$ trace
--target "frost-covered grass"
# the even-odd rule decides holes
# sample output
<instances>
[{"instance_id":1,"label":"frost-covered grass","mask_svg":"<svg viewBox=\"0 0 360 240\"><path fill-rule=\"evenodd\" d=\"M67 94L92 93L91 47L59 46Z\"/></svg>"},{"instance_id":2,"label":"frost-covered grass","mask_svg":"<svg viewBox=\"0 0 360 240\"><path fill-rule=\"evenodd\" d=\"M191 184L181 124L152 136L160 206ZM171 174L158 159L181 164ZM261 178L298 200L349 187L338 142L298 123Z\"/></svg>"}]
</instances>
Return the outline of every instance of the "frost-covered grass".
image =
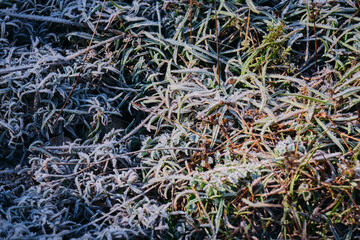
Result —
<instances>
[{"instance_id":1,"label":"frost-covered grass","mask_svg":"<svg viewBox=\"0 0 360 240\"><path fill-rule=\"evenodd\" d=\"M131 239L135 238L176 239L350 239L360 236L360 169L358 157L360 150L360 64L360 34L359 2L352 0L327 1L311 0L274 1L270 0L216 1L216 12L213 1L136 1L107 1L101 15L102 0L0 0L0 160L0 239ZM80 78L59 120L55 121L81 70ZM83 58L100 15L99 25L88 58Z\"/></svg>"}]
</instances>

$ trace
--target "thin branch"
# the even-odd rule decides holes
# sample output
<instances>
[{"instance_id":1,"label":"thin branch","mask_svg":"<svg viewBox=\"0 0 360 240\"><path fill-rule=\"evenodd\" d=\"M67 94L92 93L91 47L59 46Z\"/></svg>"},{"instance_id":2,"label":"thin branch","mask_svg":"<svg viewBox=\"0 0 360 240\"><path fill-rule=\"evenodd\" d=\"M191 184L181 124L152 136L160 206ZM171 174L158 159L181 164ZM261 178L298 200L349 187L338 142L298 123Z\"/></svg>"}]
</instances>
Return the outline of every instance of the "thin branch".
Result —
<instances>
[{"instance_id":1,"label":"thin branch","mask_svg":"<svg viewBox=\"0 0 360 240\"><path fill-rule=\"evenodd\" d=\"M71 55L66 57L66 60L71 60L79 56L87 53L87 51L92 50L98 47L112 42L118 39L124 38L125 36L124 32L123 34L118 35L111 38L105 40L90 47L91 48L83 49Z\"/></svg>"},{"instance_id":2,"label":"thin branch","mask_svg":"<svg viewBox=\"0 0 360 240\"><path fill-rule=\"evenodd\" d=\"M214 0L215 14L215 23L216 31L215 29L216 33L216 43L217 59L217 67L218 83L219 87L221 86L220 77L220 65L219 48L219 39L218 26L217 11L217 7L216 0Z\"/></svg>"},{"instance_id":3,"label":"thin branch","mask_svg":"<svg viewBox=\"0 0 360 240\"><path fill-rule=\"evenodd\" d=\"M93 34L91 39L87 50L79 72L75 82L70 92L68 97L62 107L56 119L55 120L54 124L55 126L57 122L62 113L70 98L80 78L82 72L85 65L86 60L91 48L92 43L94 38L97 31L98 25L100 21L104 7L105 7L106 0L104 0L103 3L99 16L98 20L95 27Z\"/></svg>"},{"instance_id":4,"label":"thin branch","mask_svg":"<svg viewBox=\"0 0 360 240\"><path fill-rule=\"evenodd\" d=\"M31 14L17 13L10 12L9 8L5 10L0 10L0 15L3 16L7 16L22 19L37 21L44 22L58 23L61 24L77 26L85 26L79 23L64 19L55 17L43 16L35 15Z\"/></svg>"},{"instance_id":5,"label":"thin branch","mask_svg":"<svg viewBox=\"0 0 360 240\"><path fill-rule=\"evenodd\" d=\"M250 23L251 11L249 7L247 22L245 37L244 43L246 46L247 42L249 30L249 27Z\"/></svg>"},{"instance_id":6,"label":"thin branch","mask_svg":"<svg viewBox=\"0 0 360 240\"><path fill-rule=\"evenodd\" d=\"M190 44L193 44L193 38L192 40L193 36L192 22L193 6L193 0L190 0L190 12L189 16L190 28Z\"/></svg>"},{"instance_id":7,"label":"thin branch","mask_svg":"<svg viewBox=\"0 0 360 240\"><path fill-rule=\"evenodd\" d=\"M314 32L315 40L314 38L315 44L315 66L314 64L315 71L316 73L317 67L317 60L318 60L317 56L318 48L317 43L317 39L316 22L315 9L315 5L313 1L314 0L311 0L312 8L312 12L313 24Z\"/></svg>"},{"instance_id":8,"label":"thin branch","mask_svg":"<svg viewBox=\"0 0 360 240\"><path fill-rule=\"evenodd\" d=\"M66 178L73 177L99 164L100 164L104 163L113 159L120 158L120 157L145 152L157 151L176 150L188 150L199 151L203 151L206 149L202 148L198 148L184 147L186 148L180 147L169 147L171 148L166 148L148 149L140 150L132 152L122 154L102 160L98 162L90 163L73 163L75 164L86 165L90 165L89 166L85 168L74 173L65 175L53 174L46 174L46 177L54 177L58 178L59 177ZM56 165L69 165L69 163L56 163Z\"/></svg>"},{"instance_id":9,"label":"thin branch","mask_svg":"<svg viewBox=\"0 0 360 240\"><path fill-rule=\"evenodd\" d=\"M157 151L172 150L185 150L202 151L206 150L205 148L201 148L185 147L170 147L168 148L163 148L147 149L139 150L131 152L120 154L115 157L125 156L145 152ZM87 149L93 149L98 147L102 145L98 144L94 144L96 145L80 146L73 146L69 145L57 146L49 146L43 147L43 149L48 150L68 150L72 149L76 150Z\"/></svg>"},{"instance_id":10,"label":"thin branch","mask_svg":"<svg viewBox=\"0 0 360 240\"><path fill-rule=\"evenodd\" d=\"M164 103L164 101L162 101L157 108L152 111L139 125L126 135L125 136L121 138L120 142L124 141L130 137L130 136L134 134L138 131L140 130L140 128L144 126L151 117L155 115L155 113Z\"/></svg>"},{"instance_id":11,"label":"thin branch","mask_svg":"<svg viewBox=\"0 0 360 240\"><path fill-rule=\"evenodd\" d=\"M0 75L3 75L8 74L14 72L22 71L40 66L41 67L42 65L35 64L31 64L29 65L24 65L12 67L9 67L5 69L0 69ZM52 65L55 63L48 63L46 64L42 64L45 65Z\"/></svg>"},{"instance_id":12,"label":"thin branch","mask_svg":"<svg viewBox=\"0 0 360 240\"><path fill-rule=\"evenodd\" d=\"M214 235L215 233L215 228L205 208L205 207L202 202L201 199L198 194L194 186L192 186L193 193L194 193L206 217L211 228L213 232Z\"/></svg>"},{"instance_id":13,"label":"thin branch","mask_svg":"<svg viewBox=\"0 0 360 240\"><path fill-rule=\"evenodd\" d=\"M55 17L46 16L42 16L31 14L17 13L11 12L8 10L0 10L0 16L7 16L20 19L24 19L32 21L47 22L60 24L76 26L77 27L88 27L87 25L83 23L73 22L73 21ZM99 26L98 25L98 29L103 31L110 32L117 34L121 34L122 32L118 30L114 29L106 28Z\"/></svg>"},{"instance_id":14,"label":"thin branch","mask_svg":"<svg viewBox=\"0 0 360 240\"><path fill-rule=\"evenodd\" d=\"M44 62L40 64L33 64L18 66L13 67L9 67L5 69L0 69L0 75L3 75L15 72L27 70L32 68L58 65L62 65L69 64L66 62L72 60L81 55L86 54L89 49L83 49L71 55L64 58L60 58L56 61L48 62ZM101 46L122 38L125 38L125 34L121 34L105 40L90 47L90 51L91 50L95 49Z\"/></svg>"}]
</instances>

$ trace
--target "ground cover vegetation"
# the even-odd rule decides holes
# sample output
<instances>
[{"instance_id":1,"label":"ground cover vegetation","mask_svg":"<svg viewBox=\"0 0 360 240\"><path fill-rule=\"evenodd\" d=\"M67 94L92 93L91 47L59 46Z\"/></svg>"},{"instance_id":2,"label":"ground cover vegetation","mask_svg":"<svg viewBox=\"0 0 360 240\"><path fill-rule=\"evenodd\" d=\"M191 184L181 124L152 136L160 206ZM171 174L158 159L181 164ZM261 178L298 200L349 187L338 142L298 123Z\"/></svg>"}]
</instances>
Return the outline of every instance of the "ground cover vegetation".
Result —
<instances>
[{"instance_id":1,"label":"ground cover vegetation","mask_svg":"<svg viewBox=\"0 0 360 240\"><path fill-rule=\"evenodd\" d=\"M84 0L1 0L0 5L0 160L0 238L7 239L261 239L354 239L360 235L360 169L358 157L360 150L360 62L360 27L359 2L352 0L228 0L152 1ZM61 109L69 96L68 101L60 115ZM88 51L94 30L95 35Z\"/></svg>"}]
</instances>

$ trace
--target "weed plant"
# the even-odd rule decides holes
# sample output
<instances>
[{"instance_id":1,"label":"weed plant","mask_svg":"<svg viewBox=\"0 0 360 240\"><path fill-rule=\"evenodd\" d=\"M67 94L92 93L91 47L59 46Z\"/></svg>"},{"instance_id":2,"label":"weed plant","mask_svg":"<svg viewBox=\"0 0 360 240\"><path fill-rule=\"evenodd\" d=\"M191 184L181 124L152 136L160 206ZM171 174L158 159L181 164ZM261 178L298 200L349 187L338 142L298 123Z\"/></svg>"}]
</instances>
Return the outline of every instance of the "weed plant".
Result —
<instances>
[{"instance_id":1,"label":"weed plant","mask_svg":"<svg viewBox=\"0 0 360 240\"><path fill-rule=\"evenodd\" d=\"M358 157L360 150L360 73L359 1L350 0L288 0L171 1L134 0L128 1L108 0L101 14L103 0L0 0L0 148L0 238L7 239L264 239L354 239L360 235L360 169ZM70 93L80 71L80 78L61 115L60 111ZM94 30L95 36L87 58L83 59Z\"/></svg>"}]
</instances>

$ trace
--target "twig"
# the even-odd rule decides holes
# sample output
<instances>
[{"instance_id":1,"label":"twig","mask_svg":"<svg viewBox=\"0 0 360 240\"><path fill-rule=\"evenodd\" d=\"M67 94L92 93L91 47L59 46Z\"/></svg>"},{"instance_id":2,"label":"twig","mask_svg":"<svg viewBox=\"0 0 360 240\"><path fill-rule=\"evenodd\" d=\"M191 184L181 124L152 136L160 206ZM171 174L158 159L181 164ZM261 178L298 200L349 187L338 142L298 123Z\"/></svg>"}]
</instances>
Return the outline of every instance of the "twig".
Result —
<instances>
[{"instance_id":1,"label":"twig","mask_svg":"<svg viewBox=\"0 0 360 240\"><path fill-rule=\"evenodd\" d=\"M190 29L190 44L193 44L193 38L192 40L193 36L192 22L193 6L193 0L190 0L190 11L189 15Z\"/></svg>"},{"instance_id":2,"label":"twig","mask_svg":"<svg viewBox=\"0 0 360 240\"><path fill-rule=\"evenodd\" d=\"M124 141L130 137L130 136L134 134L138 131L139 131L141 127L143 127L152 116L154 116L156 111L163 105L164 101L162 101L157 108L153 110L154 111L150 113L140 124L126 135L125 136L121 138L120 142Z\"/></svg>"},{"instance_id":3,"label":"twig","mask_svg":"<svg viewBox=\"0 0 360 240\"><path fill-rule=\"evenodd\" d=\"M66 178L73 177L99 164L100 164L104 163L113 159L115 159L124 156L140 153L145 152L155 151L170 150L191 150L198 151L202 151L206 150L202 148L197 148L185 147L187 148L179 147L172 147L168 148L148 149L140 150L136 151L122 154L102 160L98 162L90 163L75 163L73 164L89 165L89 166L81 170L71 174L66 175L50 174L46 174L46 177L54 177L59 178L57 177ZM69 163L56 163L56 165L69 165Z\"/></svg>"},{"instance_id":4,"label":"twig","mask_svg":"<svg viewBox=\"0 0 360 240\"><path fill-rule=\"evenodd\" d=\"M152 113L155 111L151 110L145 109L141 106L135 103L132 104L136 105L140 110L147 112L150 112L152 114L157 115L157 116L165 119L175 124L177 124L191 132L206 140L209 143L211 143L211 140L210 140L204 136L193 130L188 127L185 126L179 122L175 120L173 120L165 116L163 116L157 113ZM216 142L215 144L217 145Z\"/></svg>"},{"instance_id":5,"label":"twig","mask_svg":"<svg viewBox=\"0 0 360 240\"><path fill-rule=\"evenodd\" d=\"M97 23L96 24L92 37L90 41L89 45L82 63L82 65L79 72L75 82L70 92L57 117L55 120L54 124L55 126L57 122L62 113L70 98L80 78L80 76L82 72L85 65L86 60L91 48L92 43L94 38L97 31L98 25L100 21L104 7L105 7L106 0L104 0L102 6Z\"/></svg>"},{"instance_id":6,"label":"twig","mask_svg":"<svg viewBox=\"0 0 360 240\"><path fill-rule=\"evenodd\" d=\"M218 80L218 84L219 88L221 86L220 77L220 69L219 46L219 40L218 27L217 10L216 0L214 0L215 16L216 38L216 43L217 59L217 70Z\"/></svg>"},{"instance_id":7,"label":"twig","mask_svg":"<svg viewBox=\"0 0 360 240\"><path fill-rule=\"evenodd\" d=\"M8 10L0 10L0 16L7 16L20 19L25 19L33 21L47 22L61 24L70 25L78 27L87 27L87 25L83 23L73 22L73 21L55 17L46 16L42 16L30 14L18 13L9 12ZM103 31L110 32L117 34L121 34L122 32L118 30L114 29L106 28L99 26L98 25L98 29Z\"/></svg>"},{"instance_id":8,"label":"twig","mask_svg":"<svg viewBox=\"0 0 360 240\"><path fill-rule=\"evenodd\" d=\"M311 0L312 7L312 11L313 25L314 30L315 42L315 66L314 64L315 71L316 73L317 67L317 52L318 48L317 43L317 39L316 24L315 7L315 5L313 1L314 0Z\"/></svg>"},{"instance_id":9,"label":"twig","mask_svg":"<svg viewBox=\"0 0 360 240\"><path fill-rule=\"evenodd\" d=\"M214 235L215 233L215 228L203 204L194 186L192 186L192 189L202 209L206 217L213 232Z\"/></svg>"},{"instance_id":10,"label":"twig","mask_svg":"<svg viewBox=\"0 0 360 240\"><path fill-rule=\"evenodd\" d=\"M201 148L185 147L168 147L170 148L165 148L147 149L139 150L131 152L120 154L116 157L124 156L141 153L144 152L158 151L169 150L187 150L202 151L206 150L205 148ZM83 149L92 149L101 146L100 144L95 144L97 145L79 146L73 146L69 145L59 146L49 146L43 147L43 149L48 150L63 150L74 149L78 150Z\"/></svg>"},{"instance_id":11,"label":"twig","mask_svg":"<svg viewBox=\"0 0 360 240\"><path fill-rule=\"evenodd\" d=\"M12 67L9 67L5 69L0 69L0 75L3 75L8 74L14 72L21 71L37 67L38 66L43 66L41 65L36 64L33 64L29 65L24 65ZM52 65L55 63L48 63L46 64L42 64L45 65Z\"/></svg>"},{"instance_id":12,"label":"twig","mask_svg":"<svg viewBox=\"0 0 360 240\"><path fill-rule=\"evenodd\" d=\"M310 61L315 57L315 53L311 55L308 59L300 68L301 69L298 73L293 76L296 77L306 70L308 68L309 64ZM316 53L316 55L318 51L319 53L324 47L323 43L320 47L319 46Z\"/></svg>"},{"instance_id":13,"label":"twig","mask_svg":"<svg viewBox=\"0 0 360 240\"><path fill-rule=\"evenodd\" d=\"M244 43L246 46L249 31L250 19L251 14L250 16L251 11L249 7L248 15L247 24L245 36Z\"/></svg>"},{"instance_id":14,"label":"twig","mask_svg":"<svg viewBox=\"0 0 360 240\"><path fill-rule=\"evenodd\" d=\"M154 113L150 113L141 123L126 135L125 136L121 138L120 142L124 141L130 137L130 136L134 134L138 131L146 124L149 119L155 115Z\"/></svg>"},{"instance_id":15,"label":"twig","mask_svg":"<svg viewBox=\"0 0 360 240\"><path fill-rule=\"evenodd\" d=\"M330 52L337 42L347 33L353 29L354 28L350 28L346 30L341 34L340 35L333 43L328 50L328 52ZM341 29L358 14L358 11L356 12L341 25L331 36L331 37L333 36Z\"/></svg>"},{"instance_id":16,"label":"twig","mask_svg":"<svg viewBox=\"0 0 360 240\"><path fill-rule=\"evenodd\" d=\"M304 62L307 62L309 57L309 42L307 39L306 43L305 56L304 60L306 61ZM308 40L309 38L309 17L310 17L308 13L307 16L306 22L307 20L306 29L306 36Z\"/></svg>"},{"instance_id":17,"label":"twig","mask_svg":"<svg viewBox=\"0 0 360 240\"><path fill-rule=\"evenodd\" d=\"M311 60L315 57L315 53L316 55L318 51L319 52L324 48L324 44L322 44L312 56L305 61L305 63L299 68L301 69L294 77L298 76L301 73L305 70L304 68L309 65L310 60ZM358 14L358 12L355 12L354 14L341 25L329 38L331 38L341 30L350 20ZM334 42L330 47L327 52L330 52L332 49L342 36L346 34L351 29L348 29L342 33Z\"/></svg>"},{"instance_id":18,"label":"twig","mask_svg":"<svg viewBox=\"0 0 360 240\"><path fill-rule=\"evenodd\" d=\"M87 53L88 49L83 49L71 55L66 57L63 59L60 58L59 60L50 62L46 62L39 64L32 64L20 66L11 67L4 69L0 69L0 75L3 75L8 74L13 72L22 71L33 68L40 67L68 64L66 62L74 59L79 56ZM90 47L90 50L92 50L106 44L125 37L125 34L121 34L105 40Z\"/></svg>"},{"instance_id":19,"label":"twig","mask_svg":"<svg viewBox=\"0 0 360 240\"><path fill-rule=\"evenodd\" d=\"M98 47L109 43L121 38L124 38L125 36L125 34L122 34L115 36L111 38L105 40L101 42L94 45L87 49L83 49L71 55L66 57L66 60L71 60L83 54L86 54L88 50L92 50Z\"/></svg>"},{"instance_id":20,"label":"twig","mask_svg":"<svg viewBox=\"0 0 360 240\"><path fill-rule=\"evenodd\" d=\"M0 15L4 16L8 16L16 18L31 20L35 21L46 22L56 23L68 25L79 26L83 26L83 24L60 18L54 17L44 16L24 14L25 13L14 13L9 11L11 10L7 9L5 10L0 10Z\"/></svg>"}]
</instances>

